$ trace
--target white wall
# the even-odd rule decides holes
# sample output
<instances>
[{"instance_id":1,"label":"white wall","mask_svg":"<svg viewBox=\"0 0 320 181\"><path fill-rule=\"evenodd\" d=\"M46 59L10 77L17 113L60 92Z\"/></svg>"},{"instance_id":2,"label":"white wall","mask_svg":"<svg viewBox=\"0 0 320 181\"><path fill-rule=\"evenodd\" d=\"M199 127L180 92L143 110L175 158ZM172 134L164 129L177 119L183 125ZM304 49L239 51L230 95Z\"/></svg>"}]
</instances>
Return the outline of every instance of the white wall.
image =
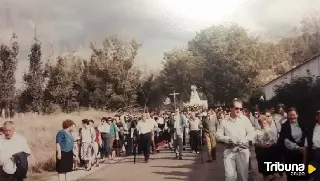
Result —
<instances>
[{"instance_id":1,"label":"white wall","mask_svg":"<svg viewBox=\"0 0 320 181\"><path fill-rule=\"evenodd\" d=\"M302 77L307 75L307 70L310 70L310 74L316 76L320 76L320 56L318 56L313 59L298 67L293 70L288 72L274 80L270 82L263 87L263 90L265 94L266 98L266 100L270 100L275 94L274 93L274 89L276 85L280 85L283 83L287 83L291 82L292 79L296 77Z\"/></svg>"}]
</instances>

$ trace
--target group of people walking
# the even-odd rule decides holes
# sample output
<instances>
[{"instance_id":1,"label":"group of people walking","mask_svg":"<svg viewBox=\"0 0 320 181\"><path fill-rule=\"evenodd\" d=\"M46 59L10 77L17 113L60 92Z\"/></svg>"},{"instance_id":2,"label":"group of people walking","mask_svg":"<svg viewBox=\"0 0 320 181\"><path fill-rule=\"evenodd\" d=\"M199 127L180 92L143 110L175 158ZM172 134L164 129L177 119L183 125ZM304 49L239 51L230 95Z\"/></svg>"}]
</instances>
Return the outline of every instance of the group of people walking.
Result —
<instances>
[{"instance_id":1,"label":"group of people walking","mask_svg":"<svg viewBox=\"0 0 320 181\"><path fill-rule=\"evenodd\" d=\"M309 126L305 126L298 118L298 112L294 107L290 108L285 112L285 108L283 104L279 104L276 109L272 107L262 112L256 107L252 113L243 108L241 100L235 100L229 113L221 120L216 133L216 137L218 141L222 142L226 145L223 153L226 181L248 181L251 168L251 158L250 147L254 147L257 163L258 161L258 170L263 176L264 181L274 180L281 177L285 174L288 181L308 180L312 179L316 181L320 179L320 172L317 170L309 176L306 165L311 164L316 168L320 168L320 156L319 152L320 148L320 136L319 132L320 116L320 108L315 113L315 121ZM275 165L283 164L282 169ZM273 169L269 166L273 164Z\"/></svg>"},{"instance_id":2,"label":"group of people walking","mask_svg":"<svg viewBox=\"0 0 320 181\"><path fill-rule=\"evenodd\" d=\"M173 112L164 112L160 114L150 113L141 113L137 115L125 114L113 117L104 117L97 121L86 119L82 120L82 124L80 130L72 120L63 120L62 129L56 134L56 169L59 174L59 181L68 180L67 173L76 170L83 165L88 172L92 166L99 166L99 164L113 159L117 156L129 156L133 154L143 154L145 163L149 161L150 154L160 152L159 147L167 147L174 152L176 159L183 159L183 152L190 144L190 152L197 154L201 151L204 143L206 150L208 164L216 159L216 148L217 142L225 145L223 157L226 181L248 181L250 173L252 173L251 162L252 155L250 150L254 149L258 166L258 170L263 176L264 181L274 180L285 175L288 181L306 180L312 177L315 181L320 180L320 170L316 170L311 176L306 172L307 166L303 171L298 173L288 169L268 169L268 165L278 163L283 164L311 164L316 168L320 168L320 108L315 113L315 120L310 126L306 126L299 120L298 111L294 108L285 109L284 105L280 104L275 108L271 107L267 110L261 111L257 107L251 111L244 109L241 100L235 100L229 109L216 108L208 110L197 107L189 107L181 111L177 109ZM15 159L24 159L27 163L27 158L31 151L25 139L15 132L15 124L9 120L0 129L0 179L12 181L18 167ZM25 179L25 175L18 177ZM18 146L12 150L7 149Z\"/></svg>"}]
</instances>

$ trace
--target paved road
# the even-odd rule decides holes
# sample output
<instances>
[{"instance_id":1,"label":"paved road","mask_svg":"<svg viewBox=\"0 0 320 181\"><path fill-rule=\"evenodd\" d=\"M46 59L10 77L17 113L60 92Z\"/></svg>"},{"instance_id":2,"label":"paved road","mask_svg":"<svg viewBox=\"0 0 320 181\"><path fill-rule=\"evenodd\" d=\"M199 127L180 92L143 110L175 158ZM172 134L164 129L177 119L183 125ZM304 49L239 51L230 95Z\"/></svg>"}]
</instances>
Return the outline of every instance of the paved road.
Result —
<instances>
[{"instance_id":1,"label":"paved road","mask_svg":"<svg viewBox=\"0 0 320 181\"><path fill-rule=\"evenodd\" d=\"M135 164L133 164L133 157L124 158L121 162L113 164L106 168L100 171L94 173L82 179L81 181L103 181L107 180L120 181L131 181L135 180L140 181L162 181L164 180L179 181L183 180L188 181L224 181L224 172L222 156L222 152L223 148L219 144L217 152L217 160L212 163L207 163L201 164L200 155L189 153L184 153L184 160L179 160L175 159L173 154L168 151L163 151L157 154L151 155L151 159L148 163L144 163L142 155L137 157L138 162ZM261 175L256 173L254 181L262 181ZM256 160L253 160L253 166L256 167ZM256 168L253 171L257 173ZM204 156L205 159L205 153Z\"/></svg>"}]
</instances>

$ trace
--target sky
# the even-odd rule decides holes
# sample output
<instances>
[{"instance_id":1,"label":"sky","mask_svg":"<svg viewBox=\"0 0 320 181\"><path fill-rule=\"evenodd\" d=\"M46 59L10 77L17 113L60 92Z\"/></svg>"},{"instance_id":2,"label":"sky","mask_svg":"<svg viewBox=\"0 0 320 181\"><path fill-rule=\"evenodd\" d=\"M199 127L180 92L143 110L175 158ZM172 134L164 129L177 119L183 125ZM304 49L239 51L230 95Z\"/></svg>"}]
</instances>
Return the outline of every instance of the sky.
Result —
<instances>
[{"instance_id":1,"label":"sky","mask_svg":"<svg viewBox=\"0 0 320 181\"><path fill-rule=\"evenodd\" d=\"M212 25L227 22L235 22L248 29L250 33L262 35L266 34L276 37L285 36L293 27L298 26L300 21L306 12L320 6L320 0L26 0L0 0L0 38L3 43L7 43L14 31L18 36L21 49L19 57L20 61L17 76L19 83L22 72L29 70L27 56L36 29L36 34L43 46L44 59L56 56L62 53L74 51L79 55L85 58L90 57L89 42L95 42L98 46L104 38L110 35L115 35L125 40L134 39L141 41L143 45L139 52L136 63L141 69L154 70L160 69L163 57L163 53L177 47L185 46L199 31Z\"/></svg>"}]
</instances>

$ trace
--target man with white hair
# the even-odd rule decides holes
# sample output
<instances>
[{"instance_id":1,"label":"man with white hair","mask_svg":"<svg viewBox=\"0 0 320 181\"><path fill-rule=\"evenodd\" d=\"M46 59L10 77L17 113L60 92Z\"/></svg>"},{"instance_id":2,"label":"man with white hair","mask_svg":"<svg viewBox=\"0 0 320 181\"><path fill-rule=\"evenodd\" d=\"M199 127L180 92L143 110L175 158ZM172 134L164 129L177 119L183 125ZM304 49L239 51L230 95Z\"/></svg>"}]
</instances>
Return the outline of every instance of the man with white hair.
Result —
<instances>
[{"instance_id":1,"label":"man with white hair","mask_svg":"<svg viewBox=\"0 0 320 181\"><path fill-rule=\"evenodd\" d=\"M218 127L216 135L217 140L222 142L226 144L223 154L224 159L225 175L226 178L225 181L247 181L249 176L248 172L249 164L250 150L248 149L255 137L255 132L253 127L249 119L245 116L241 114L242 109L242 102L238 99L233 101L233 103L230 115L223 119L221 123Z\"/></svg>"},{"instance_id":2,"label":"man with white hair","mask_svg":"<svg viewBox=\"0 0 320 181\"><path fill-rule=\"evenodd\" d=\"M176 153L176 158L182 160L183 142L183 133L185 129L187 126L187 121L185 117L181 114L179 109L176 109L173 117L174 131L173 140L174 138L174 150Z\"/></svg>"},{"instance_id":3,"label":"man with white hair","mask_svg":"<svg viewBox=\"0 0 320 181\"><path fill-rule=\"evenodd\" d=\"M14 122L10 121L6 121L3 125L4 135L4 139L0 139L0 181L10 181L15 179L22 180L26 178L28 167L28 163L27 158L31 153L30 147L28 145L26 139L15 131L15 126Z\"/></svg>"}]
</instances>

